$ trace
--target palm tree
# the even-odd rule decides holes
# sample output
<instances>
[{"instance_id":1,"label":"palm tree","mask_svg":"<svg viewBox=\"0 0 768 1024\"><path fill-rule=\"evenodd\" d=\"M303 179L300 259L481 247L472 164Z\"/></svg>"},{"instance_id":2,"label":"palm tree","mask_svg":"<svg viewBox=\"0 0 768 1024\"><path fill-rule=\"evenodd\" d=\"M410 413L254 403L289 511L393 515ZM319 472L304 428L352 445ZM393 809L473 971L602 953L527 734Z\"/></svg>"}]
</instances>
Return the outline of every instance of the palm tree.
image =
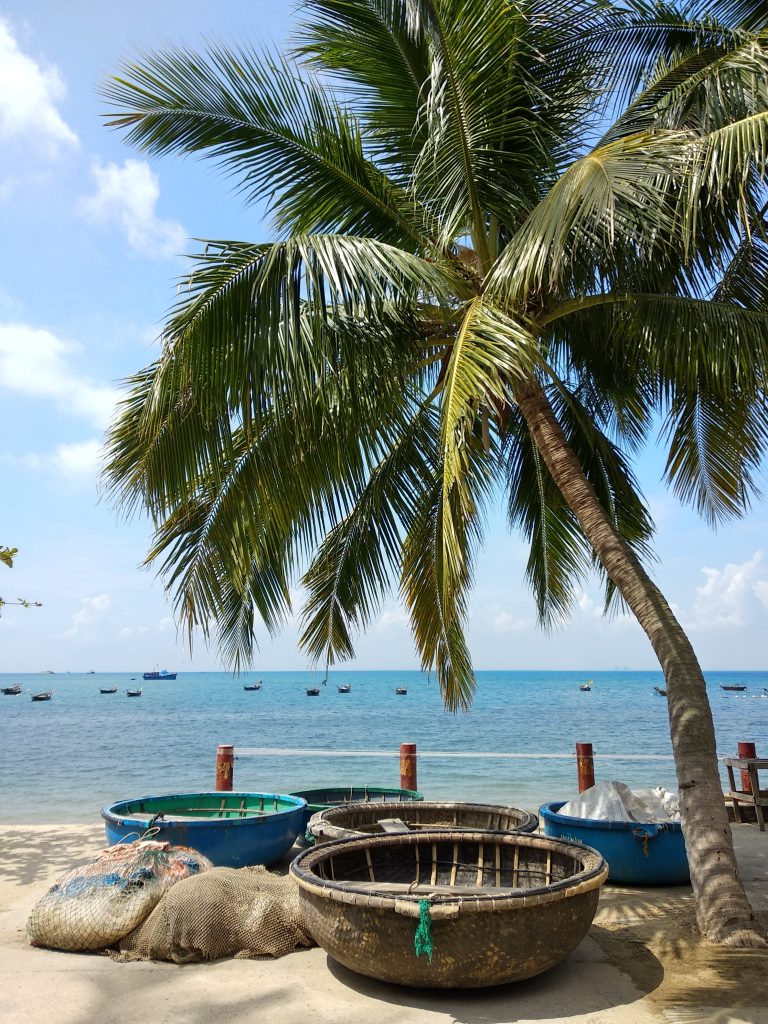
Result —
<instances>
[{"instance_id":1,"label":"palm tree","mask_svg":"<svg viewBox=\"0 0 768 1024\"><path fill-rule=\"evenodd\" d=\"M768 346L765 162L768 151L768 47L759 4L733 0L721 20L639 0L614 5L578 0L307 0L297 47L286 56L213 46L201 55L181 48L143 56L104 87L116 110L108 121L148 154L203 152L221 161L248 201L268 200L278 240L266 243L208 242L185 279L167 321L160 358L134 377L108 438L108 480L123 508L149 510L157 533L147 560L158 565L186 626L215 633L223 654L235 664L249 662L256 618L276 631L290 612L289 585L300 575L307 592L302 643L312 658L333 662L352 656L355 632L366 628L395 579L406 602L423 666L435 670L448 709L468 708L476 685L462 627L488 500L504 487L511 522L531 541L527 573L544 626L566 617L579 582L594 568L605 579L607 607L624 601L645 630L664 672L684 828L700 928L712 940L741 946L764 943L740 882L718 774L713 725L702 674L690 642L646 570L653 527L629 465L661 416L669 484L713 523L744 511L768 434L765 398Z\"/></svg>"}]
</instances>

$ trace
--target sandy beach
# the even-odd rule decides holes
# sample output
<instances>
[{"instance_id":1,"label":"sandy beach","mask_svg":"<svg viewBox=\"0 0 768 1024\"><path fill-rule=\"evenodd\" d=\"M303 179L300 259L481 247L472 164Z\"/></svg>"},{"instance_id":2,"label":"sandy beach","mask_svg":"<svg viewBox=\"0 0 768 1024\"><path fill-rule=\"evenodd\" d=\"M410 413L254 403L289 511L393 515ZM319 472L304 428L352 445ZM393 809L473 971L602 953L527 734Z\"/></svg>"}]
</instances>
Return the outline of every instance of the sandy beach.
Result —
<instances>
[{"instance_id":1,"label":"sandy beach","mask_svg":"<svg viewBox=\"0 0 768 1024\"><path fill-rule=\"evenodd\" d=\"M297 952L276 961L231 960L182 966L163 963L115 963L106 956L63 953L31 948L25 938L25 922L32 906L58 874L97 853L105 843L102 829L94 826L5 826L0 865L0 984L3 1024L234 1024L257 1020L266 1024L357 1024L364 1021L385 1024L494 1024L564 1022L576 1024L700 1024L768 1024L768 953L721 950L700 942L694 929L692 898L688 887L646 890L604 887L596 920L588 936L560 967L527 982L482 991L454 992L413 990L370 981L339 967L319 948ZM749 824L733 827L744 882L759 916L768 925L768 834Z\"/></svg>"}]
</instances>

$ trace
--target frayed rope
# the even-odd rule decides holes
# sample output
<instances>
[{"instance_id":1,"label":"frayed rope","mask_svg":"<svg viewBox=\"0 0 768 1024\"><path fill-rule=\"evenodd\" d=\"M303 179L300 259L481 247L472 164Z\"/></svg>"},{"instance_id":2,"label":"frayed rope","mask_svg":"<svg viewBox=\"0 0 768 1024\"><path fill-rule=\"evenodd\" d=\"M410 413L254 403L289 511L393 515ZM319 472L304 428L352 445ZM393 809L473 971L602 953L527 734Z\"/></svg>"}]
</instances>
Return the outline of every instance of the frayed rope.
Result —
<instances>
[{"instance_id":1,"label":"frayed rope","mask_svg":"<svg viewBox=\"0 0 768 1024\"><path fill-rule=\"evenodd\" d=\"M419 905L420 916L419 923L414 938L414 947L416 958L420 957L423 953L427 955L431 964L433 957L433 951L430 908L430 904L428 900L420 900Z\"/></svg>"}]
</instances>

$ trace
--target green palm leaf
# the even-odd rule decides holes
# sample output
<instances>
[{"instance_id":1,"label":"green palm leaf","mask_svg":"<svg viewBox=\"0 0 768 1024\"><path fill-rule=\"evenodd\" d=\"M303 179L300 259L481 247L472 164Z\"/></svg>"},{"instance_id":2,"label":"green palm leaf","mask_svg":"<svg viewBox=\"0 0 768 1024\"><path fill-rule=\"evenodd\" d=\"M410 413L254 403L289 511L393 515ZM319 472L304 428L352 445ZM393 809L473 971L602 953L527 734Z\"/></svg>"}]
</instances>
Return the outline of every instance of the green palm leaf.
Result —
<instances>
[{"instance_id":1,"label":"green palm leaf","mask_svg":"<svg viewBox=\"0 0 768 1024\"><path fill-rule=\"evenodd\" d=\"M427 242L435 227L428 212L366 157L357 120L345 114L328 91L302 77L296 65L284 58L247 49L209 48L203 56L179 48L143 56L141 63L127 65L101 89L104 96L121 110L108 114L107 125L127 130L127 142L151 154L205 152L222 162L248 200L269 199L278 229L300 232L341 231L376 235L411 246Z\"/></svg>"},{"instance_id":2,"label":"green palm leaf","mask_svg":"<svg viewBox=\"0 0 768 1024\"><path fill-rule=\"evenodd\" d=\"M390 586L399 565L403 529L407 529L412 517L412 510L433 480L435 459L438 449L438 435L434 413L425 408L405 425L382 461L375 467L349 515L326 536L302 581L308 594L303 613L303 630L300 642L312 660L323 660L328 664L354 656L352 632L365 629Z\"/></svg>"}]
</instances>

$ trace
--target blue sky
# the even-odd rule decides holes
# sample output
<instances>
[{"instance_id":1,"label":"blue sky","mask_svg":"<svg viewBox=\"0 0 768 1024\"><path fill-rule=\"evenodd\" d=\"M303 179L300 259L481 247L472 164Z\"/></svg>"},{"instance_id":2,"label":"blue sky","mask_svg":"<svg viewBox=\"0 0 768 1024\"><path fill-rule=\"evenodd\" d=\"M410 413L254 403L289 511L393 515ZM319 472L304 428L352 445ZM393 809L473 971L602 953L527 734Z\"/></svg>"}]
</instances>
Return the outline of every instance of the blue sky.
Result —
<instances>
[{"instance_id":1,"label":"blue sky","mask_svg":"<svg viewBox=\"0 0 768 1024\"><path fill-rule=\"evenodd\" d=\"M87 0L0 2L0 420L0 543L20 548L13 571L0 566L0 594L9 601L17 596L43 601L43 608L26 610L7 605L0 619L0 671L138 670L159 664L170 668L207 670L222 667L216 652L197 642L191 658L184 638L177 636L170 604L152 573L139 568L150 536L145 521L124 522L99 494L98 451L123 378L154 358L157 333L193 237L263 239L269 231L258 208L246 209L213 164L172 158L148 162L102 125L98 82L137 51L171 42L197 46L204 39L280 43L289 32L294 4L281 0L224 3L137 0L120 8ZM660 454L650 448L637 469L658 526L656 578L686 626L705 668L763 669L768 665L764 642L768 620L768 512L762 503L744 520L714 533L664 490ZM533 604L524 582L525 545L506 532L500 514L492 525L478 571L468 630L477 668L655 668L651 648L634 622L622 616L605 622L596 586L584 588L569 626L547 637L536 628ZM358 647L357 667L406 668L418 666L404 615L394 596ZM307 668L291 626L275 642L263 637L258 663L263 669Z\"/></svg>"}]
</instances>

